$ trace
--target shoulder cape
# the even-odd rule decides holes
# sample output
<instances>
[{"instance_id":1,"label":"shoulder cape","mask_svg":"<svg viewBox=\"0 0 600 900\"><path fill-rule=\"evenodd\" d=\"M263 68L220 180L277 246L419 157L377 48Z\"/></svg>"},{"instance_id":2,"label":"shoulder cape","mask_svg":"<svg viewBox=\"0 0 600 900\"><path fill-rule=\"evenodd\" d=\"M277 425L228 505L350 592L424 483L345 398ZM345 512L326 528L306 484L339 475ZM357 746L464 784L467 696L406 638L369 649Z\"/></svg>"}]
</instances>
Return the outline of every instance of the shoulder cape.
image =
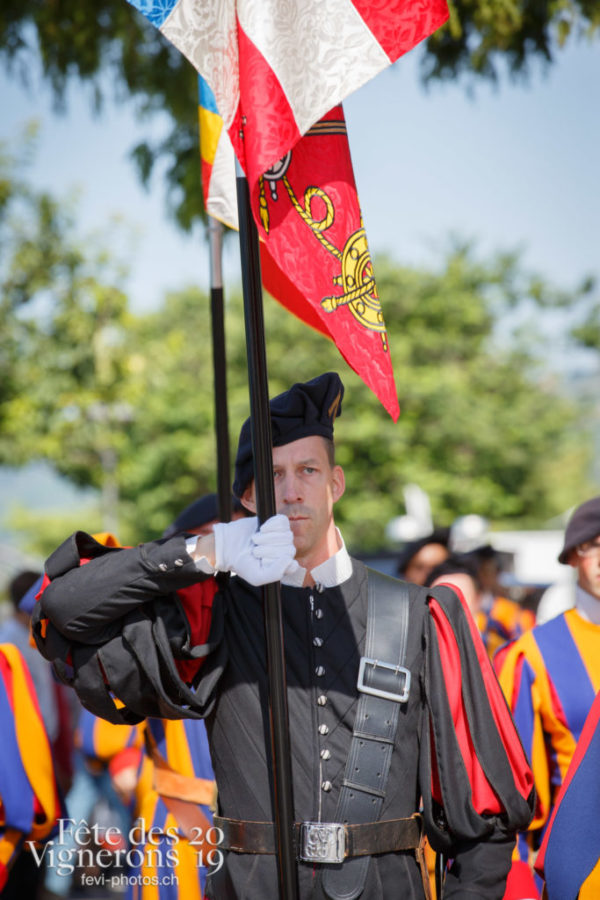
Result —
<instances>
[{"instance_id":1,"label":"shoulder cape","mask_svg":"<svg viewBox=\"0 0 600 900\"><path fill-rule=\"evenodd\" d=\"M533 777L507 705L474 622L454 588L442 586L431 590L428 597L429 615L426 621L426 659L425 688L429 719L423 735L422 772L423 800L430 838L437 849L448 851L451 843L449 834L479 841L500 823L507 833L526 827L532 816L534 800ZM431 783L431 792L423 790L426 783Z\"/></svg>"}]
</instances>

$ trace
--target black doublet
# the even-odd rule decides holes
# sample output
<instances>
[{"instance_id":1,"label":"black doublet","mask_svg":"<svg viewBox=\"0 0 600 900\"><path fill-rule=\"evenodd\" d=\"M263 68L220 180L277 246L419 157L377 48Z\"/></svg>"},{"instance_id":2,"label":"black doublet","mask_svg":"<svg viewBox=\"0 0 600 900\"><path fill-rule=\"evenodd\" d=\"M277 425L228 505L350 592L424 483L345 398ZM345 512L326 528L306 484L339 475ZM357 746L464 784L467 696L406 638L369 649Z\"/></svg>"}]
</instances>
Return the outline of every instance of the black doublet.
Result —
<instances>
[{"instance_id":1,"label":"black doublet","mask_svg":"<svg viewBox=\"0 0 600 900\"><path fill-rule=\"evenodd\" d=\"M345 584L329 589L282 587L282 597L292 757L293 789L296 821L335 821L338 798L349 750L357 703L356 679L366 631L367 570L361 563L353 560L354 574ZM272 819L272 782L265 752L270 740L263 727L258 734L253 724L268 723L266 655L260 591L234 578L221 599L225 605L227 660L219 680L216 704L206 721L219 791L220 812L229 818L268 821ZM418 809L420 791L418 784L419 737L422 725L423 705L420 677L423 666L422 629L425 604L413 604L407 659L414 681L409 701L401 707L397 746L392 759L382 818L406 818ZM247 881L247 893L235 893L227 871L212 877L214 898L235 896L268 897L276 881L275 860L264 855L259 858L230 853L227 865L236 887ZM400 879L405 897L423 897L422 882L413 851L379 857L371 862L363 897L367 900L382 900ZM317 865L298 863L302 897L321 897Z\"/></svg>"},{"instance_id":2,"label":"black doublet","mask_svg":"<svg viewBox=\"0 0 600 900\"><path fill-rule=\"evenodd\" d=\"M67 677L72 662L74 685L86 707L112 721L138 722L144 717L205 716L219 792L219 813L232 819L272 821L272 786L268 753L267 674L261 591L236 578L225 579L214 599L210 637L206 646L193 646L189 624L175 591L202 580L179 537L126 550L109 550L78 532L48 559L46 570L52 580L33 616L33 630L40 650ZM500 816L477 812L472 803L472 789L457 740L427 590L410 585L410 615L406 664L413 676L409 701L402 706L381 819L404 818L416 811L422 798L426 829L431 842L457 861L446 877L444 898L470 896L501 900L516 829L526 828L533 810L533 791L527 798L519 791L502 740L515 741L523 768L528 767L513 730L501 739L492 713L468 621L455 592L443 588L436 595L460 655L459 679L474 752L504 811ZM340 586L327 589L282 587L295 819L334 821L358 701L356 685L359 661L364 647L368 591L366 567L353 559L353 576ZM228 852L225 866L209 881L214 900L264 900L278 894L275 857ZM372 856L361 900L424 896L413 852ZM301 900L324 899L317 865L298 863ZM176 661L206 657L193 692L177 676ZM438 773L444 805L443 816L431 797L432 767ZM117 710L109 696L110 687L126 706ZM92 560L79 566L79 557Z\"/></svg>"}]
</instances>

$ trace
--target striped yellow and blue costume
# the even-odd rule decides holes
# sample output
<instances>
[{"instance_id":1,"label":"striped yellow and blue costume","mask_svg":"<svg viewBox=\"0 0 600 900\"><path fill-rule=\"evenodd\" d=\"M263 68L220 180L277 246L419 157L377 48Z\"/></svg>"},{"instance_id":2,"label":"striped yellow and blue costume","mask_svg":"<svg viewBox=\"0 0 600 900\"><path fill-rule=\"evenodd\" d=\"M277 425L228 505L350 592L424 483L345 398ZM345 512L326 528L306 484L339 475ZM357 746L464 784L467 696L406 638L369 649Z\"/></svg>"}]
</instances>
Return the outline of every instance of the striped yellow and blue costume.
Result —
<instances>
[{"instance_id":1,"label":"striped yellow and blue costume","mask_svg":"<svg viewBox=\"0 0 600 900\"><path fill-rule=\"evenodd\" d=\"M0 724L2 737L0 741L0 893L5 886L11 866L27 841L43 842L52 837L58 819L63 813L49 742L41 716L33 683L25 662L17 647L11 644L1 644L0 649Z\"/></svg>"},{"instance_id":2,"label":"striped yellow and blue costume","mask_svg":"<svg viewBox=\"0 0 600 900\"><path fill-rule=\"evenodd\" d=\"M535 614L532 610L524 609L516 602L506 597L496 596L493 600L490 609L480 611L476 618L478 628L481 634L489 656L493 658L496 652L506 643L516 639L535 626Z\"/></svg>"},{"instance_id":3,"label":"striped yellow and blue costume","mask_svg":"<svg viewBox=\"0 0 600 900\"><path fill-rule=\"evenodd\" d=\"M137 851L132 857L134 864L127 872L127 900L202 900L206 870L200 863L205 852L195 840L200 836L194 832L191 843L174 815L171 799L206 801L198 804L207 824L212 824L211 807L215 801L216 789L204 722L197 720L172 720L149 719L134 728L112 724L83 709L78 732L78 743L90 767L107 768L113 775L124 767L135 765L139 771L132 818L143 824L143 830L134 831L135 842L129 846ZM112 534L95 534L96 539L105 546L116 547L120 544ZM153 747L164 765L160 770L144 747L149 750ZM137 840L151 830L160 837L147 843ZM167 854L168 849L176 850L177 864L173 866ZM163 798L160 793L167 793L170 799Z\"/></svg>"},{"instance_id":4,"label":"striped yellow and blue costume","mask_svg":"<svg viewBox=\"0 0 600 900\"><path fill-rule=\"evenodd\" d=\"M91 772L99 772L109 767L114 769L115 764L118 760L119 768L128 763L137 764L139 757L139 751L143 742L143 733L140 726L133 726L115 725L95 715L83 708L80 714L75 737L75 745L82 753Z\"/></svg>"},{"instance_id":5,"label":"striped yellow and blue costume","mask_svg":"<svg viewBox=\"0 0 600 900\"><path fill-rule=\"evenodd\" d=\"M171 801L190 801L189 806L198 804L207 824L211 824L216 791L204 722L192 719L174 720L147 719L146 723L147 737L146 745L156 758L157 753L164 764L160 770L147 752L144 757L136 794L137 802L137 815L143 820L146 832L155 828L154 834L160 833L160 840L140 846L144 857L144 863L129 874L142 874L141 884L131 879L128 897L132 900L201 900L204 892L206 851L201 847L203 825L193 826L190 832L178 818L178 810ZM177 863L174 868L167 855L168 848L176 851Z\"/></svg>"},{"instance_id":6,"label":"striped yellow and blue costume","mask_svg":"<svg viewBox=\"0 0 600 900\"><path fill-rule=\"evenodd\" d=\"M519 835L514 858L514 871L527 864L539 846L588 714L600 685L600 626L585 620L575 608L535 628L499 652L494 658L501 685L508 701L523 744L532 765L537 796L535 815L528 833ZM600 870L594 871L582 889L580 899L600 896ZM514 892L513 897L525 896Z\"/></svg>"}]
</instances>

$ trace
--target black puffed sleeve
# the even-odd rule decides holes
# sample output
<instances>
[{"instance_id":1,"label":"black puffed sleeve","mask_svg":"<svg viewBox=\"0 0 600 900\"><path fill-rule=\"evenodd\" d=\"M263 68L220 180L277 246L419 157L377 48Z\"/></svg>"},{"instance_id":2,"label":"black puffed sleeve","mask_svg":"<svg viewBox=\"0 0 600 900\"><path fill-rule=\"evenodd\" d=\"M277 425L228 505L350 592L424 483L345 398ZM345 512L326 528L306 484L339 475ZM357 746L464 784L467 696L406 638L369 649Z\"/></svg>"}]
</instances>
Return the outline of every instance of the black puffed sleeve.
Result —
<instances>
[{"instance_id":1,"label":"black puffed sleeve","mask_svg":"<svg viewBox=\"0 0 600 900\"><path fill-rule=\"evenodd\" d=\"M185 549L185 539L181 536L128 549L103 546L83 532L76 532L46 562L46 586L33 612L32 629L39 651L52 662L60 679L73 686L84 706L97 715L116 723L133 724L148 716L164 718L202 717L211 710L214 690L222 665L217 664L223 649L223 602L213 580L199 574ZM197 592L197 609L208 618L204 623L205 640L199 645L189 618L190 589ZM199 660L215 654L205 673L200 669L192 685L181 677L181 661ZM187 588L187 610L176 592Z\"/></svg>"}]
</instances>

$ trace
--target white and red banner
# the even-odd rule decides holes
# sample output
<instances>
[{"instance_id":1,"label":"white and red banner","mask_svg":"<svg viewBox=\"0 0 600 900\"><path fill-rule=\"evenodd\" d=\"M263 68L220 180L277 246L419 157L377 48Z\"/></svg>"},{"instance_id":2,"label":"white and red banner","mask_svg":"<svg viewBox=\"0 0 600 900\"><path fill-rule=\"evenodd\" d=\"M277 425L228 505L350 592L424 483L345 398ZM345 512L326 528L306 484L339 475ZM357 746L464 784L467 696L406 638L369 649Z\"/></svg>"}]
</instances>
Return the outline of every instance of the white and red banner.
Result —
<instances>
[{"instance_id":1,"label":"white and red banner","mask_svg":"<svg viewBox=\"0 0 600 900\"><path fill-rule=\"evenodd\" d=\"M191 62L208 85L212 95L201 114L205 119L205 146L218 132L221 146L226 132L248 180L253 212L260 236L263 282L268 291L294 314L332 339L348 363L371 388L395 420L400 415L386 333L357 196L341 101L437 29L449 17L445 0L192 0L130 0ZM221 210L217 216L234 225L221 211L233 207L234 173L219 179L208 150L202 151L206 208Z\"/></svg>"},{"instance_id":2,"label":"white and red banner","mask_svg":"<svg viewBox=\"0 0 600 900\"><path fill-rule=\"evenodd\" d=\"M212 89L217 106L238 157L251 184L287 152L308 129L345 98L437 29L448 17L446 0L259 0L130 0L194 66Z\"/></svg>"}]
</instances>

